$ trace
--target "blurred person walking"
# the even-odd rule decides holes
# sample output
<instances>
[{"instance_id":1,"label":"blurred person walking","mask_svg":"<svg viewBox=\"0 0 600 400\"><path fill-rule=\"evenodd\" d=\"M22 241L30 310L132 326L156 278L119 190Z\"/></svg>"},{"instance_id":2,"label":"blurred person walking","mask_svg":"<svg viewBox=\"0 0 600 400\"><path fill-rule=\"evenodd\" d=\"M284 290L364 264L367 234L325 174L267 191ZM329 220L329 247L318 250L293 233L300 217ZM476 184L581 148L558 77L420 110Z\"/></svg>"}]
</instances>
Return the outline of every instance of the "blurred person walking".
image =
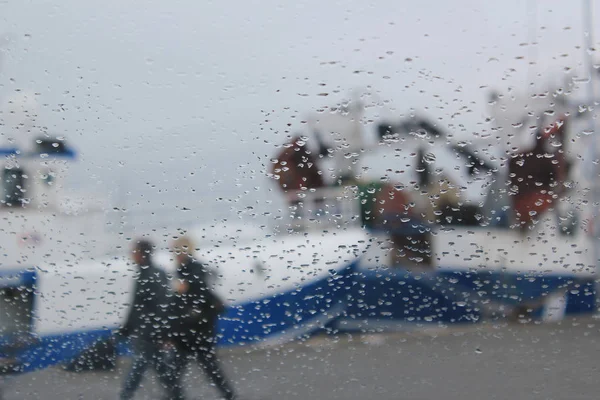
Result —
<instances>
[{"instance_id":1,"label":"blurred person walking","mask_svg":"<svg viewBox=\"0 0 600 400\"><path fill-rule=\"evenodd\" d=\"M138 240L134 245L132 252L132 258L137 268L137 277L135 285L134 297L129 314L123 327L117 333L122 336L127 336L131 339L133 346L133 361L120 395L120 400L127 400L132 399L142 380L144 373L150 365L157 373L160 382L167 393L167 399L175 400L184 399L180 384L176 380L177 376L172 373L165 360L165 353L170 343L165 339L171 330L168 317L169 305L173 298L169 293L170 289L170 282L165 272L154 265L152 261L153 247L151 242L144 240Z\"/></svg>"},{"instance_id":2,"label":"blurred person walking","mask_svg":"<svg viewBox=\"0 0 600 400\"><path fill-rule=\"evenodd\" d=\"M209 286L207 267L194 258L194 246L191 240L185 236L183 236L174 241L172 248L175 254L176 268L176 288L177 298L175 303L176 307L174 314L179 315L179 328L174 336L174 342L177 349L177 355L175 360L176 378L180 383L182 374L190 357L194 357L205 373L223 397L228 400L236 399L233 388L224 373L217 358L216 349L216 326L218 317L224 310L224 304Z\"/></svg>"}]
</instances>

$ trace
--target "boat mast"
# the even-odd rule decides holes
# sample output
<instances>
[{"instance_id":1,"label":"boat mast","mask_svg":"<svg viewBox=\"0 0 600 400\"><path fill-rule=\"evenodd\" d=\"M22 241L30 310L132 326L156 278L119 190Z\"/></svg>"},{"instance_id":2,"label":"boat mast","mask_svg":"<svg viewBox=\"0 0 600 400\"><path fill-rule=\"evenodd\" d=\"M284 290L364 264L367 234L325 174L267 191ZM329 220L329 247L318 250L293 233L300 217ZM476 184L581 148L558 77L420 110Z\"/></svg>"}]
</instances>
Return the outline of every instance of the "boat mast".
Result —
<instances>
[{"instance_id":1,"label":"boat mast","mask_svg":"<svg viewBox=\"0 0 600 400\"><path fill-rule=\"evenodd\" d=\"M594 45L593 38L593 9L591 0L583 0L582 10L583 16L584 65L586 72L589 76L589 80L587 86L589 126L589 132L591 132L591 163L592 207L592 217L594 240L598 242L600 238L600 221L598 221L599 182L599 172L597 162L598 154L597 133L595 127L595 120L593 114L595 102L595 72L592 54ZM594 245L594 262L596 270L598 272L600 256L600 242Z\"/></svg>"},{"instance_id":2,"label":"boat mast","mask_svg":"<svg viewBox=\"0 0 600 400\"><path fill-rule=\"evenodd\" d=\"M527 92L531 95L531 91L536 89L534 83L537 70L537 0L527 0L527 11L530 18L531 18L528 24L528 57L527 80L528 88Z\"/></svg>"}]
</instances>

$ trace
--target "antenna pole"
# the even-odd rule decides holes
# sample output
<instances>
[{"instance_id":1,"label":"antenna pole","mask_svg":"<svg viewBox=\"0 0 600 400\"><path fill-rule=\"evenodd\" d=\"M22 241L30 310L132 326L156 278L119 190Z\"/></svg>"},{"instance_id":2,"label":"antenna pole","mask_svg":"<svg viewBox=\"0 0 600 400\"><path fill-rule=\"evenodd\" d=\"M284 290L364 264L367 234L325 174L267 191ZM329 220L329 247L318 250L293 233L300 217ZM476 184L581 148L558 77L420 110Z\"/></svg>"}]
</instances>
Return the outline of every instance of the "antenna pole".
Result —
<instances>
[{"instance_id":1,"label":"antenna pole","mask_svg":"<svg viewBox=\"0 0 600 400\"><path fill-rule=\"evenodd\" d=\"M588 106L591 112L594 106L595 96L595 84L594 80L595 70L593 64L592 54L593 48L593 24L592 26L593 10L591 0L584 0L583 14L584 38L584 61L586 70L589 75L588 94L589 102ZM589 118L590 128L594 128L594 118ZM592 136L594 144L596 141L596 136L595 134ZM594 152L596 152L596 148L594 146Z\"/></svg>"},{"instance_id":2,"label":"antenna pole","mask_svg":"<svg viewBox=\"0 0 600 400\"><path fill-rule=\"evenodd\" d=\"M583 15L583 38L584 44L583 48L584 54L584 62L586 74L589 74L589 81L587 86L589 126L591 134L591 144L590 148L591 152L591 169L592 201L592 209L593 233L595 242L594 249L594 262L597 275L600 267L600 234L599 230L600 226L600 222L598 216L599 185L599 181L600 176L597 163L598 154L597 142L598 142L593 113L595 102L595 72L592 54L594 44L593 39L593 9L591 0L584 0L582 9ZM596 279L596 293L598 293L598 279Z\"/></svg>"},{"instance_id":3,"label":"antenna pole","mask_svg":"<svg viewBox=\"0 0 600 400\"><path fill-rule=\"evenodd\" d=\"M536 70L537 72L537 23L537 0L527 0L527 11L531 19L528 25L528 48L529 52L528 56L527 79L528 88L533 89Z\"/></svg>"}]
</instances>

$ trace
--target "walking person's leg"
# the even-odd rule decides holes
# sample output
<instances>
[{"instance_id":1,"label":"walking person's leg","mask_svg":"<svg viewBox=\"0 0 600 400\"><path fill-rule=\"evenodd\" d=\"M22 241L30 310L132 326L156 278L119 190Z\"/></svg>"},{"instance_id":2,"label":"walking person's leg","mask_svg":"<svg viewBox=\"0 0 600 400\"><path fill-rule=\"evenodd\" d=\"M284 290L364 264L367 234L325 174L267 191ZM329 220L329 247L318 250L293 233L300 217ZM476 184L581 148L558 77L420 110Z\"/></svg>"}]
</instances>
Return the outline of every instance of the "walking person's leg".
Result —
<instances>
[{"instance_id":1,"label":"walking person's leg","mask_svg":"<svg viewBox=\"0 0 600 400\"><path fill-rule=\"evenodd\" d=\"M182 382L182 376L187 364L186 354L181 353L175 346L174 348L157 352L154 365L156 371L160 381L167 395L166 399L173 400L181 400L185 399L185 395Z\"/></svg>"},{"instance_id":2,"label":"walking person's leg","mask_svg":"<svg viewBox=\"0 0 600 400\"><path fill-rule=\"evenodd\" d=\"M198 342L198 346L196 350L196 359L209 379L213 383L224 398L228 400L232 400L236 398L236 396L232 386L226 377L217 358L215 344L216 339L211 331L209 336L200 335Z\"/></svg>"},{"instance_id":3,"label":"walking person's leg","mask_svg":"<svg viewBox=\"0 0 600 400\"><path fill-rule=\"evenodd\" d=\"M133 361L127 376L125 380L123 388L120 395L120 400L128 400L132 399L136 391L140 386L144 373L147 369L153 355L152 346L146 343L139 342L134 344L134 350Z\"/></svg>"}]
</instances>

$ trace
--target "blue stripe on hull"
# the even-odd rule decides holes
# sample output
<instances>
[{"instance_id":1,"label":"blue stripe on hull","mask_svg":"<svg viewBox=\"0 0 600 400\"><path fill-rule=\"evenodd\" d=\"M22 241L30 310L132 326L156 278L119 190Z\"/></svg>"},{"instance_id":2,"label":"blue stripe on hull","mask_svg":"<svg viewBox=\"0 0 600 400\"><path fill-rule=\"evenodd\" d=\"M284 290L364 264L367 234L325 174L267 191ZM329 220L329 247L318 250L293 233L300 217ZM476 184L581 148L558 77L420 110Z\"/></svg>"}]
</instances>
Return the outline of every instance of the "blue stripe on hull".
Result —
<instances>
[{"instance_id":1,"label":"blue stripe on hull","mask_svg":"<svg viewBox=\"0 0 600 400\"><path fill-rule=\"evenodd\" d=\"M351 296L352 300L348 305L343 319L358 321L376 320L385 321L404 321L408 323L472 323L480 320L480 312L472 305L464 301L464 295L452 284L431 274L419 274L401 270L388 269L376 271L362 270L356 273L354 279L356 284L352 287Z\"/></svg>"},{"instance_id":2,"label":"blue stripe on hull","mask_svg":"<svg viewBox=\"0 0 600 400\"><path fill-rule=\"evenodd\" d=\"M83 350L89 347L101 339L108 339L111 334L111 330L97 330L93 331L79 332L40 337L35 344L20 352L16 356L19 368L18 372L30 372L38 369L42 369L74 358Z\"/></svg>"},{"instance_id":3,"label":"blue stripe on hull","mask_svg":"<svg viewBox=\"0 0 600 400\"><path fill-rule=\"evenodd\" d=\"M24 286L30 287L34 284L36 279L36 273L32 270L23 271L21 270L9 270L5 271L0 271L0 289L5 288Z\"/></svg>"},{"instance_id":4,"label":"blue stripe on hull","mask_svg":"<svg viewBox=\"0 0 600 400\"><path fill-rule=\"evenodd\" d=\"M219 320L219 346L250 344L262 342L272 337L299 336L292 333L296 331L301 335L307 334L324 327L313 326L315 317L323 317L322 320L330 320L337 317L347 304L353 279L353 272L356 266L356 262L339 271L330 271L330 276L306 285L298 287L298 289L230 308L226 314Z\"/></svg>"},{"instance_id":5,"label":"blue stripe on hull","mask_svg":"<svg viewBox=\"0 0 600 400\"><path fill-rule=\"evenodd\" d=\"M277 343L305 336L321 329L342 313L348 301L348 296L356 263L353 263L343 270L337 271L332 270L327 278L316 281L292 291L277 294L267 298L230 307L218 322L219 346L226 346L250 344L264 344ZM95 331L78 332L42 337L37 343L20 352L17 356L22 372L28 372L72 360L82 352L100 340L110 339L112 332L109 328ZM119 347L119 354L128 354L127 345L123 342Z\"/></svg>"},{"instance_id":6,"label":"blue stripe on hull","mask_svg":"<svg viewBox=\"0 0 600 400\"><path fill-rule=\"evenodd\" d=\"M486 298L509 305L514 305L538 301L553 292L561 290L567 291L567 313L594 312L596 293L594 279L589 277L583 278L572 275L520 273L505 273L494 271L480 271L476 272L456 271L440 271L440 275L450 280L455 280L460 286L476 293L483 293Z\"/></svg>"},{"instance_id":7,"label":"blue stripe on hull","mask_svg":"<svg viewBox=\"0 0 600 400\"><path fill-rule=\"evenodd\" d=\"M534 307L532 318L541 317L546 297L551 294L563 291L566 295L565 315L594 312L596 299L595 283L593 279L564 275L503 273L491 271L459 271L441 270L429 272L412 272L401 269L362 269L356 273L354 286L351 292L352 301L348 305L344 316L332 323L335 329L350 331L380 331L390 329L413 329L426 326L478 322L481 318L481 302L492 302L511 307L517 306Z\"/></svg>"},{"instance_id":8,"label":"blue stripe on hull","mask_svg":"<svg viewBox=\"0 0 600 400\"><path fill-rule=\"evenodd\" d=\"M425 273L420 273L397 269L356 271L356 263L340 271L332 271L328 277L290 291L231 307L218 321L219 346L274 344L308 335L322 329L333 329L337 331L380 331L394 329L417 329L428 326L479 322L482 316L480 309L481 301L491 301L510 306L534 303L557 291L566 293L566 314L594 312L596 296L594 279L562 275L544 275L512 274L483 271L476 272L443 270ZM107 329L44 337L35 345L22 352L19 357L24 372L43 368L72 359L97 341L110 338L111 331ZM120 344L120 354L128 353L126 344ZM537 310L532 316L540 316L543 311Z\"/></svg>"}]
</instances>

